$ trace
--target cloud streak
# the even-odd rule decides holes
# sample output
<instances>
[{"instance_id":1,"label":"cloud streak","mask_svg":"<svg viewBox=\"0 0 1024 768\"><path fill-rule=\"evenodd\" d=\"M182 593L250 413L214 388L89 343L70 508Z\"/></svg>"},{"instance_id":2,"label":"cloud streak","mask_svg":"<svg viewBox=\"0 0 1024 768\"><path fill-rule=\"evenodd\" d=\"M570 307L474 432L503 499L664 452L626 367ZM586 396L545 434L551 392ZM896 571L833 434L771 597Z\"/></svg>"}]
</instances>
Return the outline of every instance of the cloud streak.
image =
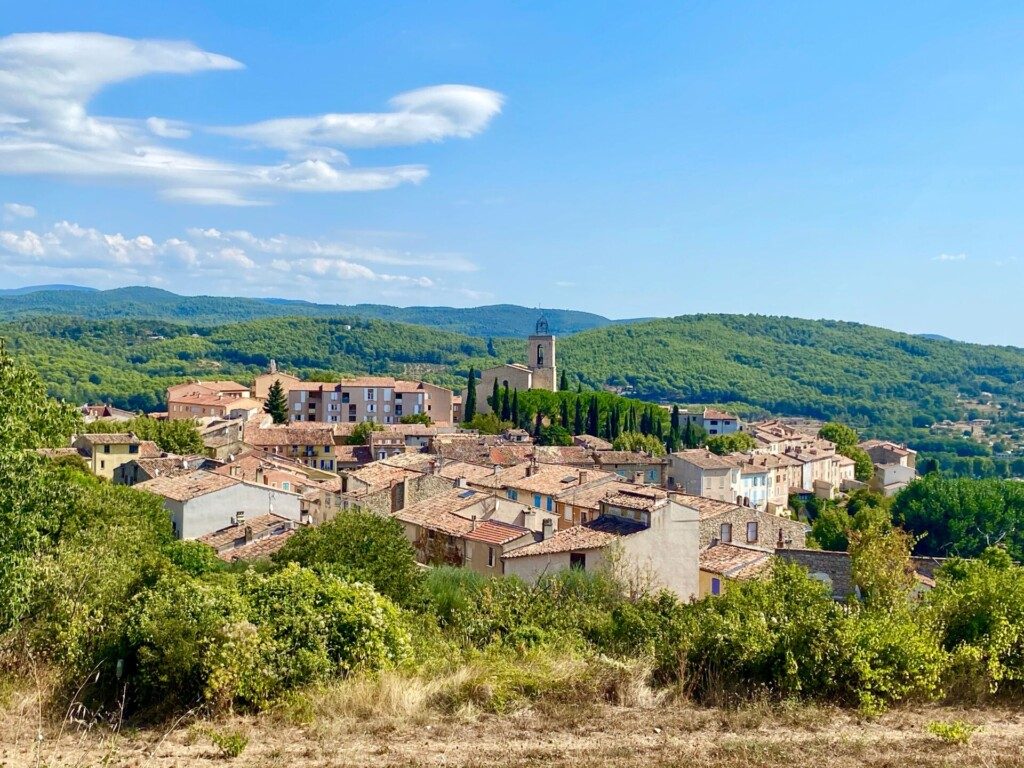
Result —
<instances>
[{"instance_id":1,"label":"cloud streak","mask_svg":"<svg viewBox=\"0 0 1024 768\"><path fill-rule=\"evenodd\" d=\"M67 221L59 221L48 228L24 229L0 229L0 274L15 280L27 275L44 278L72 276L108 286L112 276L120 285L128 282L172 287L193 291L198 284L205 290L237 294L242 287L248 294L263 295L302 294L314 300L328 301L394 298L422 299L447 292L458 295L463 286L448 288L444 274L474 272L478 267L461 255L410 252L353 245L339 241L310 239L281 234L264 238L246 230L223 231L212 228L191 228L181 236L161 240L145 234L131 236L106 232Z\"/></svg>"},{"instance_id":2,"label":"cloud streak","mask_svg":"<svg viewBox=\"0 0 1024 768\"><path fill-rule=\"evenodd\" d=\"M954 254L949 254L943 253L933 258L933 261L944 262L961 262L966 260L968 256L964 253Z\"/></svg>"},{"instance_id":3,"label":"cloud streak","mask_svg":"<svg viewBox=\"0 0 1024 768\"><path fill-rule=\"evenodd\" d=\"M92 97L106 88L133 79L156 74L190 75L240 70L244 66L233 58L201 50L190 42L134 39L91 33L14 34L0 39L0 173L142 180L157 186L165 200L206 205L251 205L266 202L265 196L283 192L329 193L382 190L424 181L429 169L418 164L358 168L351 166L342 149L416 144L476 136L500 112L503 96L487 89L463 85L433 86L400 94L389 101L390 111L377 113L335 113L303 118L278 118L242 126L197 126L155 115L143 120L97 116L87 110ZM214 132L286 154L278 163L260 165L193 153L182 147L197 132Z\"/></svg>"}]
</instances>

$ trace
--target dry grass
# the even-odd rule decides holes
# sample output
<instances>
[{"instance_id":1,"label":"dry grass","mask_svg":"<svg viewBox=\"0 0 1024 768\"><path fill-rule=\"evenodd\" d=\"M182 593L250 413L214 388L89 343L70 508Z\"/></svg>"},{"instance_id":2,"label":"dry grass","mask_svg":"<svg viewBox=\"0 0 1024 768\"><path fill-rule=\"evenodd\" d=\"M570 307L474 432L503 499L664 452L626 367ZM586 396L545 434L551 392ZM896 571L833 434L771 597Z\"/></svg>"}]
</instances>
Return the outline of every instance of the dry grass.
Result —
<instances>
[{"instance_id":1,"label":"dry grass","mask_svg":"<svg viewBox=\"0 0 1024 768\"><path fill-rule=\"evenodd\" d=\"M646 688L643 668L609 663L598 671L560 662L557 672L542 665L536 679L555 674L551 687L529 701L516 695L516 686L533 682L491 663L469 664L426 680L398 673L356 678L302 695L275 711L252 717L230 717L211 722L184 719L160 728L131 730L107 721L60 722L40 716L39 698L30 692L16 692L0 708L0 766L82 766L101 765L163 768L224 765L321 767L366 766L440 766L464 768L495 766L709 766L713 768L752 768L812 764L826 768L906 766L973 768L1024 765L1024 712L994 708L966 710L936 707L901 709L867 721L848 711L797 704L754 704L735 709L698 708ZM928 731L929 723L961 721L980 727L967 745L948 744ZM211 732L239 734L247 740L243 754L231 761L210 737Z\"/></svg>"}]
</instances>

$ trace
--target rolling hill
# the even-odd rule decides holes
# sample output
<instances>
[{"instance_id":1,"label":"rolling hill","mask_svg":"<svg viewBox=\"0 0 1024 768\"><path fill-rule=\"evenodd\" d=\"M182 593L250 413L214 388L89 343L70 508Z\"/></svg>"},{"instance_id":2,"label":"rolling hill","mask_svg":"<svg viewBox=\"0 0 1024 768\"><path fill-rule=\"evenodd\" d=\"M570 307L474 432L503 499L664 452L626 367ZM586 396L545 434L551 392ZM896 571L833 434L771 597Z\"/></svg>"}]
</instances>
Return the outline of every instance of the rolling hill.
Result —
<instances>
[{"instance_id":1,"label":"rolling hill","mask_svg":"<svg viewBox=\"0 0 1024 768\"><path fill-rule=\"evenodd\" d=\"M415 324L482 337L525 336L532 333L541 310L507 304L467 308L437 307L399 307L371 304L347 306L318 304L295 300L200 296L182 296L157 288L137 286L100 291L72 286L40 286L36 288L0 290L0 320L12 320L31 316L60 314L92 319L154 320L208 326L277 317L351 318L378 319ZM612 320L596 314L569 310L545 309L544 314L553 333L564 335L611 324Z\"/></svg>"},{"instance_id":2,"label":"rolling hill","mask_svg":"<svg viewBox=\"0 0 1024 768\"><path fill-rule=\"evenodd\" d=\"M840 419L859 426L898 431L963 414L957 395L974 396L984 391L1008 402L1024 402L1024 350L927 339L854 323L757 316L694 315L592 329L559 339L559 363L572 384L594 389L606 384L630 387L636 396L660 402L727 403L753 412ZM469 365L480 368L523 357L522 339L495 339L495 356L489 356L484 338L413 325L352 316L337 318L274 318L211 326L144 320L83 320L67 317L29 318L0 325L12 348L38 367L54 394L79 402L103 399L131 408L157 408L166 385L189 376L250 377L275 358L282 367L312 377L368 372L418 376L459 388Z\"/></svg>"}]
</instances>

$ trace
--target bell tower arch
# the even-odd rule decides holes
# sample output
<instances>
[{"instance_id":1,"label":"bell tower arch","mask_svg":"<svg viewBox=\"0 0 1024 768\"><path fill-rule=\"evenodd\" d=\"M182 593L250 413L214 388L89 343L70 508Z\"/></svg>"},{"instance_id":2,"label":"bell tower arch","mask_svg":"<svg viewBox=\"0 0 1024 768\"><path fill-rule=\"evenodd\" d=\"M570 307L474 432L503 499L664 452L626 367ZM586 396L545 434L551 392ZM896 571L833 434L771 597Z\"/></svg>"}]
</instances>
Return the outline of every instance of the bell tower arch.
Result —
<instances>
[{"instance_id":1,"label":"bell tower arch","mask_svg":"<svg viewBox=\"0 0 1024 768\"><path fill-rule=\"evenodd\" d=\"M557 382L556 337L550 333L548 322L543 315L536 321L535 332L528 339L526 354L527 365L533 372L533 388L557 391Z\"/></svg>"}]
</instances>

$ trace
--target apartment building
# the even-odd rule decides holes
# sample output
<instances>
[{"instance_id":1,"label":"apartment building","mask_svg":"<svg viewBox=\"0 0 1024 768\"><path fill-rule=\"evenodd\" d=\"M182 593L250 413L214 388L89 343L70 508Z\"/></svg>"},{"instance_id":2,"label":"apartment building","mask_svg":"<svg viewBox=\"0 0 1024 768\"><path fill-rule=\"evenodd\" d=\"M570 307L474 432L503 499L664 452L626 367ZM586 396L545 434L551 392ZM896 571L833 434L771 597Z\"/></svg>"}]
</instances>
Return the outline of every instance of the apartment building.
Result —
<instances>
[{"instance_id":1,"label":"apartment building","mask_svg":"<svg viewBox=\"0 0 1024 768\"><path fill-rule=\"evenodd\" d=\"M230 381L214 381L196 382L171 386L167 390L167 413L169 419L230 418L248 419L262 413L262 403L251 396L249 387Z\"/></svg>"},{"instance_id":2,"label":"apartment building","mask_svg":"<svg viewBox=\"0 0 1024 768\"><path fill-rule=\"evenodd\" d=\"M399 380L389 377L360 377L335 383L315 382L304 382L294 386L288 392L290 422L354 423L369 421L384 424L398 424L403 416L425 414L438 424L451 424L453 420L453 394L450 390L424 382Z\"/></svg>"}]
</instances>

